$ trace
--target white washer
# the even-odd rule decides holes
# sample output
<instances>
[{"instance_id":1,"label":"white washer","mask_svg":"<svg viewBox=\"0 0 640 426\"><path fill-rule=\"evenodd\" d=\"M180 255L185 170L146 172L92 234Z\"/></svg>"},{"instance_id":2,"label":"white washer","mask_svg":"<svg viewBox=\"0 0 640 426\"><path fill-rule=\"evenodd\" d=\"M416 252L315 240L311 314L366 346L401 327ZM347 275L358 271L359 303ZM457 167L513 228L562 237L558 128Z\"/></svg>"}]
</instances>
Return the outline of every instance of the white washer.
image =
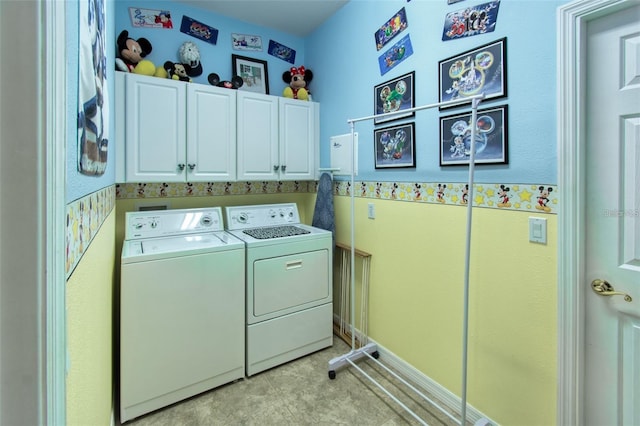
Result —
<instances>
[{"instance_id":1,"label":"white washer","mask_svg":"<svg viewBox=\"0 0 640 426\"><path fill-rule=\"evenodd\" d=\"M120 415L123 422L215 387L244 377L245 325L244 321L245 297L245 250L243 242L223 230L222 209L214 208L138 212L126 213L125 236L121 261L120 318Z\"/></svg>"},{"instance_id":2,"label":"white washer","mask_svg":"<svg viewBox=\"0 0 640 426\"><path fill-rule=\"evenodd\" d=\"M331 232L300 223L299 214L295 203L229 207L225 209L228 231L246 243L246 315L247 325L246 356L246 372L249 376L332 345L332 269L333 245Z\"/></svg>"}]
</instances>

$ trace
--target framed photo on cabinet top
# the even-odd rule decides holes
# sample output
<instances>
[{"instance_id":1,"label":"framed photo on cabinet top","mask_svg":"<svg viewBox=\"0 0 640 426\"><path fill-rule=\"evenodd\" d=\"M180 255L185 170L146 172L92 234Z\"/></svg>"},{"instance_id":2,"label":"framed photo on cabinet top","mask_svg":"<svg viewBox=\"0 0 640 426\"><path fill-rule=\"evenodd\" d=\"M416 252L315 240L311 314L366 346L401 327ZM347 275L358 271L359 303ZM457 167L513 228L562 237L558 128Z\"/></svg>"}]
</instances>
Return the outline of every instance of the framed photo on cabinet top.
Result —
<instances>
[{"instance_id":1,"label":"framed photo on cabinet top","mask_svg":"<svg viewBox=\"0 0 640 426\"><path fill-rule=\"evenodd\" d=\"M415 167L415 124L412 122L374 130L375 151L375 169L390 168L400 168Z\"/></svg>"},{"instance_id":2,"label":"framed photo on cabinet top","mask_svg":"<svg viewBox=\"0 0 640 426\"><path fill-rule=\"evenodd\" d=\"M374 110L376 115L391 113L388 117L376 117L373 122L376 124L414 116L414 111L402 113L402 111L415 107L414 86L414 82L415 72L411 72L380 84L374 87Z\"/></svg>"},{"instance_id":3,"label":"framed photo on cabinet top","mask_svg":"<svg viewBox=\"0 0 640 426\"><path fill-rule=\"evenodd\" d=\"M476 123L475 164L508 164L507 105L478 110ZM461 165L468 165L470 160L471 128L471 111L440 118L440 166Z\"/></svg>"},{"instance_id":4,"label":"framed photo on cabinet top","mask_svg":"<svg viewBox=\"0 0 640 426\"><path fill-rule=\"evenodd\" d=\"M506 37L496 41L462 53L439 62L439 102L459 100L484 93L484 101L507 97L506 62ZM453 107L439 107L440 110Z\"/></svg>"},{"instance_id":5,"label":"framed photo on cabinet top","mask_svg":"<svg viewBox=\"0 0 640 426\"><path fill-rule=\"evenodd\" d=\"M267 63L266 61L233 54L232 55L232 76L240 76L243 80L243 85L237 90L241 90L265 94L269 94L268 69Z\"/></svg>"}]
</instances>

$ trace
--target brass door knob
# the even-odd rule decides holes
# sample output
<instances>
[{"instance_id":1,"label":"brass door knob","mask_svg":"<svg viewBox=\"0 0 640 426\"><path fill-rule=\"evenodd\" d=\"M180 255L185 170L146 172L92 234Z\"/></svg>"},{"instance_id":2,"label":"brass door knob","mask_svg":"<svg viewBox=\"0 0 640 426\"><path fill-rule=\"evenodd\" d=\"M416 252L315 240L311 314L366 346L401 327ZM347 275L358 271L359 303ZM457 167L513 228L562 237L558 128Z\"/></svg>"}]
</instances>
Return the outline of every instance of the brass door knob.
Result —
<instances>
[{"instance_id":1,"label":"brass door knob","mask_svg":"<svg viewBox=\"0 0 640 426\"><path fill-rule=\"evenodd\" d=\"M591 284L593 291L602 296L607 296L622 295L627 302L632 302L632 297L628 294L621 292L616 291L610 283L605 280L594 279Z\"/></svg>"}]
</instances>

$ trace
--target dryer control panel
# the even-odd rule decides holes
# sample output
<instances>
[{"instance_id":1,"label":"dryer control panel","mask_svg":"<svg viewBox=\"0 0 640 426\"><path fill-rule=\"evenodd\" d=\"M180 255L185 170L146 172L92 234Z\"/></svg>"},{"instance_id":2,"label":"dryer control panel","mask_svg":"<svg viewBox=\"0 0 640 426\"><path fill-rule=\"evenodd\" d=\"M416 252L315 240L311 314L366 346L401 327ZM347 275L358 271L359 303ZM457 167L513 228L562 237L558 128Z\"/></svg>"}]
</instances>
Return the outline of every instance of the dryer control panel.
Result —
<instances>
[{"instance_id":1,"label":"dryer control panel","mask_svg":"<svg viewBox=\"0 0 640 426\"><path fill-rule=\"evenodd\" d=\"M154 211L126 212L126 221L125 240L166 236L185 235L197 233L221 231L224 229L222 217L222 210L219 206L213 208L169 210Z\"/></svg>"},{"instance_id":2,"label":"dryer control panel","mask_svg":"<svg viewBox=\"0 0 640 426\"><path fill-rule=\"evenodd\" d=\"M299 212L295 203L283 203L281 204L255 205L249 206L238 206L228 207L225 209L227 222L227 230L241 230L261 227L274 226L288 224L300 224Z\"/></svg>"}]
</instances>

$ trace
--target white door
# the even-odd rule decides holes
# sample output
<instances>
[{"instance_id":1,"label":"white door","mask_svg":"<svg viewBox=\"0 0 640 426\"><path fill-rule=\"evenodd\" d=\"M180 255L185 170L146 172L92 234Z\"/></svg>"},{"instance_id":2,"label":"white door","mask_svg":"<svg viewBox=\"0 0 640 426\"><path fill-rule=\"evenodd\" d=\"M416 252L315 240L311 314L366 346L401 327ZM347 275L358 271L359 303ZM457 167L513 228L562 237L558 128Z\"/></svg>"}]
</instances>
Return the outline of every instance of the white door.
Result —
<instances>
[{"instance_id":1,"label":"white door","mask_svg":"<svg viewBox=\"0 0 640 426\"><path fill-rule=\"evenodd\" d=\"M640 425L640 3L631 8L590 21L587 26L586 112L585 119L586 142L585 269L585 352L584 423L588 425ZM599 292L591 289L593 284Z\"/></svg>"},{"instance_id":2,"label":"white door","mask_svg":"<svg viewBox=\"0 0 640 426\"><path fill-rule=\"evenodd\" d=\"M236 177L236 90L196 84L189 84L187 88L187 181L191 182L204 181L210 182L217 181L235 181Z\"/></svg>"}]
</instances>

